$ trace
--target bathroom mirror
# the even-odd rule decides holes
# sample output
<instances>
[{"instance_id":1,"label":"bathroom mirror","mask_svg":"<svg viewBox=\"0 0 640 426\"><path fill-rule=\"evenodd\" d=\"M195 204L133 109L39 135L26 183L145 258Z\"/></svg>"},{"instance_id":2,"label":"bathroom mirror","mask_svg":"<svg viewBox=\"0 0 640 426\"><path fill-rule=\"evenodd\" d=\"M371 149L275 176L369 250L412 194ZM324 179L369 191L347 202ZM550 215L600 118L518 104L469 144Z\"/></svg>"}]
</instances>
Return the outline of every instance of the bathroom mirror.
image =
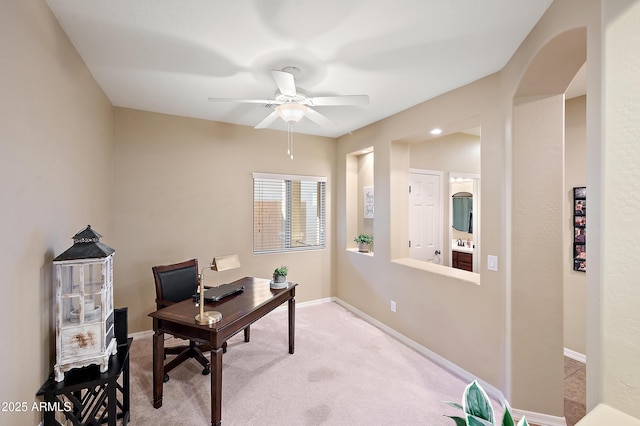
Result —
<instances>
[{"instance_id":1,"label":"bathroom mirror","mask_svg":"<svg viewBox=\"0 0 640 426\"><path fill-rule=\"evenodd\" d=\"M451 172L449 192L450 198L450 236L451 240L450 263L452 267L473 272L478 272L479 250L479 231L478 227L479 221L479 186L480 176L476 174Z\"/></svg>"},{"instance_id":2,"label":"bathroom mirror","mask_svg":"<svg viewBox=\"0 0 640 426\"><path fill-rule=\"evenodd\" d=\"M453 194L452 199L452 225L456 230L473 234L473 222L472 218L473 214L473 196L471 193L464 191Z\"/></svg>"}]
</instances>

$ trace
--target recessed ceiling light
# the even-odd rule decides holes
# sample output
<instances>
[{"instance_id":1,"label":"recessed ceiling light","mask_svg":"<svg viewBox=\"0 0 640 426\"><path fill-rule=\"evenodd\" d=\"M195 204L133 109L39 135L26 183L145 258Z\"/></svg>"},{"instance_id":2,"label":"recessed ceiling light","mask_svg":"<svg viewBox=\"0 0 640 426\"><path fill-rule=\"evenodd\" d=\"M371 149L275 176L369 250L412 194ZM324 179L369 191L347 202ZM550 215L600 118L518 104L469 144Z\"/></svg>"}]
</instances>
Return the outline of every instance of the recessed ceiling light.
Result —
<instances>
[{"instance_id":1,"label":"recessed ceiling light","mask_svg":"<svg viewBox=\"0 0 640 426\"><path fill-rule=\"evenodd\" d=\"M435 128L429 132L433 135L438 135L442 133L442 130L438 128Z\"/></svg>"}]
</instances>

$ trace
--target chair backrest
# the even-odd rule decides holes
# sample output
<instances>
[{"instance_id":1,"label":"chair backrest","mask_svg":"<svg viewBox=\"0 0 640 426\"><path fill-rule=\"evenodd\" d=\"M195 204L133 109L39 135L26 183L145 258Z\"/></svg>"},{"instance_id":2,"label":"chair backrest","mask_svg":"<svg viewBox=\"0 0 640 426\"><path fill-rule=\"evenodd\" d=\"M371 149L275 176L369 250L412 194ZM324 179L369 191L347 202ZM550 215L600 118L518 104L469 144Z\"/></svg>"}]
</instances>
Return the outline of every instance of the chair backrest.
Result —
<instances>
[{"instance_id":1,"label":"chair backrest","mask_svg":"<svg viewBox=\"0 0 640 426\"><path fill-rule=\"evenodd\" d=\"M156 289L156 303L158 309L192 297L197 292L198 282L198 262L196 258L191 260L169 265L156 266L152 267Z\"/></svg>"}]
</instances>

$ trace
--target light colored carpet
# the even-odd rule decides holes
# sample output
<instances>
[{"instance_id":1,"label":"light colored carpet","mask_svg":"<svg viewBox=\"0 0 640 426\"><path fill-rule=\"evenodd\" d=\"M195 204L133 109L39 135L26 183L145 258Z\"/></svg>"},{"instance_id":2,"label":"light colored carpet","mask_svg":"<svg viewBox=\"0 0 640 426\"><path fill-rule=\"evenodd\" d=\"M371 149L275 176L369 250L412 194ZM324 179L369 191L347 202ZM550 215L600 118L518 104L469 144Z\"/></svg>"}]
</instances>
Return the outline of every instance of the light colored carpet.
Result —
<instances>
[{"instance_id":1,"label":"light colored carpet","mask_svg":"<svg viewBox=\"0 0 640 426\"><path fill-rule=\"evenodd\" d=\"M288 354L286 309L272 312L251 326L251 342L245 343L241 332L229 340L229 348L223 359L222 419L225 426L248 425L386 425L455 425L442 414L459 414L456 410L446 405L444 401L459 401L467 383L335 303L330 302L296 308L296 340L295 355ZM131 425L210 425L210 376L201 376L201 366L191 359L173 370L170 381L165 383L163 405L159 410L152 407L152 338L146 337L134 339L131 350Z\"/></svg>"}]
</instances>

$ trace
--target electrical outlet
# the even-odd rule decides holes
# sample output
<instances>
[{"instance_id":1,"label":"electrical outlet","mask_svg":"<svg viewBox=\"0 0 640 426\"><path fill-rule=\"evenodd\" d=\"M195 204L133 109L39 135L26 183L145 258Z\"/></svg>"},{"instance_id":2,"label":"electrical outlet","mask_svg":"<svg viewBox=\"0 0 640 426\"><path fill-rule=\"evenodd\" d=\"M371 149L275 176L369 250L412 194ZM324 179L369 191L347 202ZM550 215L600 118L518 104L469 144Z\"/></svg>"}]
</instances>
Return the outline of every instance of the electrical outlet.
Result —
<instances>
[{"instance_id":1,"label":"electrical outlet","mask_svg":"<svg viewBox=\"0 0 640 426\"><path fill-rule=\"evenodd\" d=\"M390 308L392 312L396 312L396 302L392 300L390 303Z\"/></svg>"}]
</instances>

